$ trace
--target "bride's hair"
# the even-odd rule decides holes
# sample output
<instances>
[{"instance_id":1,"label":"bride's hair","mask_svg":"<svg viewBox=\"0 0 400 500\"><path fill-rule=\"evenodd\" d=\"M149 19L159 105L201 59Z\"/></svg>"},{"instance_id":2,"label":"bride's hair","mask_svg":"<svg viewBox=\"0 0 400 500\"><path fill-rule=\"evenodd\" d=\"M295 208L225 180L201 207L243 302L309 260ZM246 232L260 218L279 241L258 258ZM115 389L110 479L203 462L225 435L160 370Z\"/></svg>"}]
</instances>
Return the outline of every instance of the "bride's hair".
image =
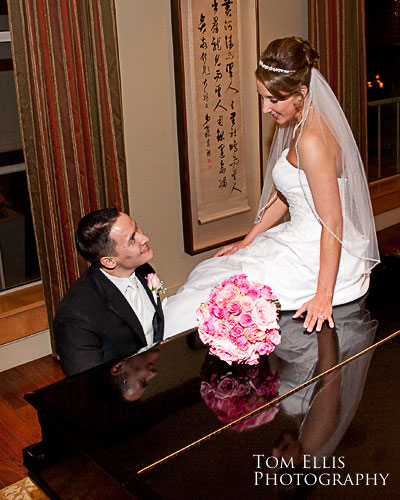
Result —
<instances>
[{"instance_id":1,"label":"bride's hair","mask_svg":"<svg viewBox=\"0 0 400 500\"><path fill-rule=\"evenodd\" d=\"M300 88L304 85L309 87L311 76L311 71L319 57L317 52L306 39L299 37L287 37L289 38L276 39L269 44L261 56L259 65L256 71L256 77L268 90L274 97L280 100L285 100L291 96L296 95L300 95Z\"/></svg>"}]
</instances>

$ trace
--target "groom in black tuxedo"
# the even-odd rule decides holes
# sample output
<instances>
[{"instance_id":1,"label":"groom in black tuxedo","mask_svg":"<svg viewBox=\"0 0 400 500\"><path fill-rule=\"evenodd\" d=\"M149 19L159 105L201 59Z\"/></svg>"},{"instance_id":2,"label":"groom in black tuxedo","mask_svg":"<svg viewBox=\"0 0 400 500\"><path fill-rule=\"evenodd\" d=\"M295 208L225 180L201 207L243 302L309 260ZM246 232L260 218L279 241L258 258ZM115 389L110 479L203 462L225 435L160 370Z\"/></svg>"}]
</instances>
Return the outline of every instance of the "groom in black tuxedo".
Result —
<instances>
[{"instance_id":1,"label":"groom in black tuxedo","mask_svg":"<svg viewBox=\"0 0 400 500\"><path fill-rule=\"evenodd\" d=\"M146 277L155 271L148 263L154 255L148 244L149 238L143 234L133 219L113 208L107 208L89 213L80 220L75 237L78 252L92 264L88 269L69 289L58 307L54 320L54 329L56 350L60 357L62 369L67 376L77 373L107 361L132 354L163 339L164 319L159 297L149 289Z\"/></svg>"}]
</instances>

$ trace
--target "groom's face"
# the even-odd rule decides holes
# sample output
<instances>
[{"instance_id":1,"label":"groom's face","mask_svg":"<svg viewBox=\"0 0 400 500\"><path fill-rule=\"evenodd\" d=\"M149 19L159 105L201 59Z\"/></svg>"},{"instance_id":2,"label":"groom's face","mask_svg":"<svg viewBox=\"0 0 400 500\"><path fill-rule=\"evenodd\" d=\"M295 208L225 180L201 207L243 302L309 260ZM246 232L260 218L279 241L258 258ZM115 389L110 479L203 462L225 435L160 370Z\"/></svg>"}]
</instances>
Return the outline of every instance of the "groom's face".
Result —
<instances>
[{"instance_id":1,"label":"groom's face","mask_svg":"<svg viewBox=\"0 0 400 500\"><path fill-rule=\"evenodd\" d=\"M121 213L110 230L110 237L115 241L115 254L112 258L115 264L114 274L119 277L128 277L138 267L150 261L153 256L153 252L148 245L149 238L143 234L137 226L136 222L126 214Z\"/></svg>"}]
</instances>

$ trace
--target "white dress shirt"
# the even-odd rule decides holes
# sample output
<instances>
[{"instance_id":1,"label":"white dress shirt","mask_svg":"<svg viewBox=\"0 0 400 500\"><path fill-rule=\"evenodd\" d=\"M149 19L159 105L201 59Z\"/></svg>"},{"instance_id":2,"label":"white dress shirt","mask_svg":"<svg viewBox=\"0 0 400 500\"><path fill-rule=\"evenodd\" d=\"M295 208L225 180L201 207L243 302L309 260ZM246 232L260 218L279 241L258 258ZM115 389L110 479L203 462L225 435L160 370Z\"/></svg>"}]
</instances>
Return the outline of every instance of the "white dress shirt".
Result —
<instances>
[{"instance_id":1,"label":"white dress shirt","mask_svg":"<svg viewBox=\"0 0 400 500\"><path fill-rule=\"evenodd\" d=\"M100 269L103 273L122 293L134 311L140 322L143 328L148 347L153 344L153 318L155 313L155 309L143 286L134 273L129 278L122 278L113 276L109 274L102 269Z\"/></svg>"}]
</instances>

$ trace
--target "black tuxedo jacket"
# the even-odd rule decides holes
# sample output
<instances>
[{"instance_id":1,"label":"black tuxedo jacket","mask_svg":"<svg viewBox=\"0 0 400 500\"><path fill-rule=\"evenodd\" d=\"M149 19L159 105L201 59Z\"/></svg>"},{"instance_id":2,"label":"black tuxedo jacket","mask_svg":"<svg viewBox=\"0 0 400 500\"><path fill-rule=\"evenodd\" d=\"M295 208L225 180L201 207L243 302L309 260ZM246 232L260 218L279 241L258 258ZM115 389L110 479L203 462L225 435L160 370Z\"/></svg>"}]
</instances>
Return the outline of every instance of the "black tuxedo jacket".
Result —
<instances>
[{"instance_id":1,"label":"black tuxedo jacket","mask_svg":"<svg viewBox=\"0 0 400 500\"><path fill-rule=\"evenodd\" d=\"M60 357L62 369L67 376L74 374L110 360L134 354L147 344L144 332L141 323L126 299L116 286L96 267L91 266L69 289L58 307L54 320L54 330L56 350ZM160 299L155 302L152 292L148 289L146 275L155 271L148 263L135 269L136 275L143 285L155 308L155 312L153 320L154 336L154 343L161 341L163 337L164 325L164 319Z\"/></svg>"}]
</instances>

